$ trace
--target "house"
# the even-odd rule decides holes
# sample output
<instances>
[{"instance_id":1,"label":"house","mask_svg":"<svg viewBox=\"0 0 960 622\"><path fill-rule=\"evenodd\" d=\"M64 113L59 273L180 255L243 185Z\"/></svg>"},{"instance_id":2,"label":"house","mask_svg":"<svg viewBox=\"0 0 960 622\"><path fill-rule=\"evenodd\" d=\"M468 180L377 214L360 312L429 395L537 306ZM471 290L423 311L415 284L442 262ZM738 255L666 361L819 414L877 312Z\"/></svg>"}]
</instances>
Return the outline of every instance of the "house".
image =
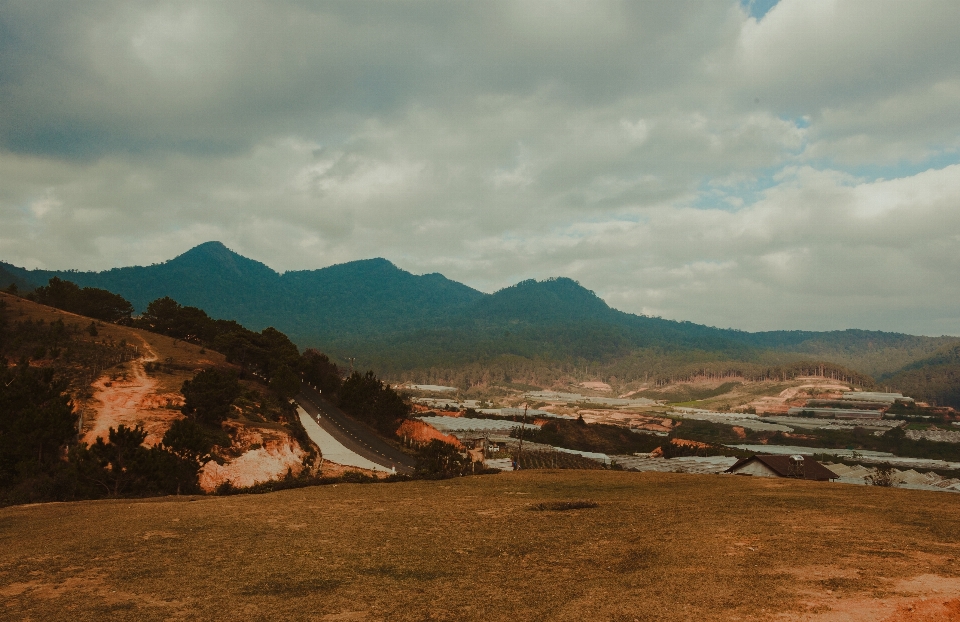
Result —
<instances>
[{"instance_id":1,"label":"house","mask_svg":"<svg viewBox=\"0 0 960 622\"><path fill-rule=\"evenodd\" d=\"M751 457L738 460L735 464L725 471L727 473L765 477L777 477L824 481L837 479L838 475L811 458L800 455L755 455Z\"/></svg>"}]
</instances>

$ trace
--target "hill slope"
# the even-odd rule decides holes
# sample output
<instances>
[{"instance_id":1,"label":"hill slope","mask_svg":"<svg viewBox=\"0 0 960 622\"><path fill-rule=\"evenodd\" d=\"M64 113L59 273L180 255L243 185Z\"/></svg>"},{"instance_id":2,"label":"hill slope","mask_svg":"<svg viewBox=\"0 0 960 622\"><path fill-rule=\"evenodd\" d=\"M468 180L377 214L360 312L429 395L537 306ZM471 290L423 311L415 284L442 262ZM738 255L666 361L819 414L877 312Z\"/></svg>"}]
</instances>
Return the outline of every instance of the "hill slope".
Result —
<instances>
[{"instance_id":1,"label":"hill slope","mask_svg":"<svg viewBox=\"0 0 960 622\"><path fill-rule=\"evenodd\" d=\"M24 283L39 285L56 276L84 287L102 288L124 296L141 313L152 300L168 295L184 305L199 307L215 318L235 320L256 331L272 325L302 342L335 334L366 334L406 326L438 316L485 295L437 274L417 276L401 270L385 259L361 260L317 270L289 272L281 275L263 264L235 253L219 242L206 242L171 260L155 265L118 268L102 272L28 270L0 263L1 270Z\"/></svg>"},{"instance_id":2,"label":"hill slope","mask_svg":"<svg viewBox=\"0 0 960 622\"><path fill-rule=\"evenodd\" d=\"M960 409L960 345L953 344L943 348L931 356L912 363L898 371L881 377L881 383L894 387L908 395L927 401L935 405L950 406Z\"/></svg>"},{"instance_id":3,"label":"hill slope","mask_svg":"<svg viewBox=\"0 0 960 622\"><path fill-rule=\"evenodd\" d=\"M873 376L892 373L960 340L857 330L824 332L784 331L752 333L630 314L609 307L603 300L571 279L528 280L488 295L438 274L414 275L383 259L361 260L320 269L278 273L262 263L240 256L218 242L207 242L165 263L95 272L27 270L0 263L4 273L27 284L42 284L53 276L118 293L131 301L139 312L152 300L168 295L182 304L201 308L213 317L235 320L257 331L271 325L287 334L301 347L317 347L342 360L355 357L360 364L396 375L421 375L424 370L473 366L575 370L584 376L616 376L622 380L650 377L654 374L691 374L706 365L719 372L726 362L750 364L754 369L791 364L801 360L829 362Z\"/></svg>"},{"instance_id":4,"label":"hill slope","mask_svg":"<svg viewBox=\"0 0 960 622\"><path fill-rule=\"evenodd\" d=\"M960 544L956 497L942 493L761 478L597 471L523 471L517 473L382 485L321 486L273 494L207 498L185 497L27 506L1 509L4 607L13 619L79 620L250 619L251 611L270 612L265 618L408 622L429 619L493 622L512 620L808 620L812 622L847 619L905 621L955 620L960 607L960 582L952 553ZM564 511L538 509L585 498L598 506ZM796 537L799 529L816 532L814 537Z\"/></svg>"}]
</instances>

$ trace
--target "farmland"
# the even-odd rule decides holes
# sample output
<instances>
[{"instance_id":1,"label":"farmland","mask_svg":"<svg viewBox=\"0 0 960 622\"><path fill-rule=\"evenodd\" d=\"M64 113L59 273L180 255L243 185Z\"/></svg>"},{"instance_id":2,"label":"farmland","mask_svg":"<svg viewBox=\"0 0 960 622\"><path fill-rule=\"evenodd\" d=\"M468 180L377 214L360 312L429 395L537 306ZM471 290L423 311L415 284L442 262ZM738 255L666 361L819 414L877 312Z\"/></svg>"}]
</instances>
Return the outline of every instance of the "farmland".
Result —
<instances>
[{"instance_id":1,"label":"farmland","mask_svg":"<svg viewBox=\"0 0 960 622\"><path fill-rule=\"evenodd\" d=\"M943 620L960 619L960 516L953 494L743 477L597 471L528 471L439 481L313 487L264 495L99 501L12 507L0 510L0 611L12 619L48 620L152 619L439 620Z\"/></svg>"}]
</instances>

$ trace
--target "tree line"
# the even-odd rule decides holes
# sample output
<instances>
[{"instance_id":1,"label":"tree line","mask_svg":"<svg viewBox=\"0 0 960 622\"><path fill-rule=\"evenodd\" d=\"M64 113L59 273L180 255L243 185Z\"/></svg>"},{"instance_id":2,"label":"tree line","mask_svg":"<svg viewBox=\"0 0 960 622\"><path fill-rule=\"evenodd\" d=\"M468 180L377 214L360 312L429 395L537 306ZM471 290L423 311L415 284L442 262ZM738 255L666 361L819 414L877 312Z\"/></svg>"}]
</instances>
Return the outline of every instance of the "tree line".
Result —
<instances>
[{"instance_id":1,"label":"tree line","mask_svg":"<svg viewBox=\"0 0 960 622\"><path fill-rule=\"evenodd\" d=\"M96 340L80 339L82 331L74 324L14 321L6 303L0 303L0 425L0 504L107 497L199 493L199 469L230 441L222 427L244 390L241 381L261 383L277 398L276 403L290 410L289 424L299 424L286 400L298 394L302 379L318 387L350 415L388 438L411 412L405 400L371 372L345 374L324 353L311 349L301 353L287 336L271 327L256 333L235 322L213 319L200 309L182 306L168 297L153 301L141 317L131 317L131 306L103 296L98 291L54 278L48 286L35 290L34 300L73 312L98 308L100 319L151 331L216 349L239 369L203 369L182 384L184 418L175 421L157 445L145 447L146 432L140 427L119 426L89 445L78 440L78 416L71 401L71 392L83 391L92 378L76 371L92 362L76 354L68 360L61 352L87 353L109 347ZM21 354L19 362L11 362L7 356L39 351L44 349L44 366L30 365L30 356ZM301 443L309 443L304 434L293 433ZM126 344L114 344L112 348L129 349ZM125 360L124 354L110 359Z\"/></svg>"}]
</instances>

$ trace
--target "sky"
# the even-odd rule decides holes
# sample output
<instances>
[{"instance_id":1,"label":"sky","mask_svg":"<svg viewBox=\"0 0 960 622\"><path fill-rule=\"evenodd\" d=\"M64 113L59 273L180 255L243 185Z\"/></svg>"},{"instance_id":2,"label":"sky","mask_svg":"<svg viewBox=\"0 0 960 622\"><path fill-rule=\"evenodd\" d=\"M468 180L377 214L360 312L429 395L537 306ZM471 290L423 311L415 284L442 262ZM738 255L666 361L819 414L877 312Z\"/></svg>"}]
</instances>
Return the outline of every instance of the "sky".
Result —
<instances>
[{"instance_id":1,"label":"sky","mask_svg":"<svg viewBox=\"0 0 960 622\"><path fill-rule=\"evenodd\" d=\"M161 262L212 239L281 271L313 268L378 256L416 274L438 272L488 293L528 278L572 277L620 310L745 330L865 328L932 335L960 333L960 2L761 0L639 2L571 1L397 2L165 2L0 0L0 260L30 268L97 270Z\"/></svg>"}]
</instances>

